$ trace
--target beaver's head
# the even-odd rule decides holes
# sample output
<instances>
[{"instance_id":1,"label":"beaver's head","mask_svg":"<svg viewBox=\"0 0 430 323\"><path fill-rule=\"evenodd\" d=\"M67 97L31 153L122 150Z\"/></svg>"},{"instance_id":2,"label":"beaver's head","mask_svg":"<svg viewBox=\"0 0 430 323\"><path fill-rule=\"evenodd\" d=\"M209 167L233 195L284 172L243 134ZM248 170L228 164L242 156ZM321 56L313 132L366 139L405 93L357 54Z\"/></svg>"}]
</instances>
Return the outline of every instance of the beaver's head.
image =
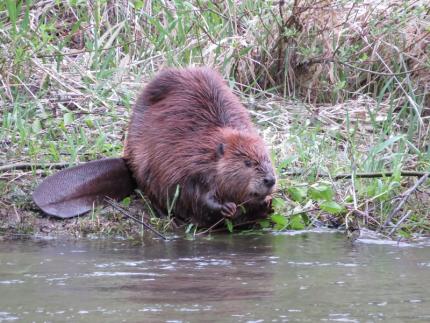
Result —
<instances>
[{"instance_id":1,"label":"beaver's head","mask_svg":"<svg viewBox=\"0 0 430 323\"><path fill-rule=\"evenodd\" d=\"M275 173L264 143L257 134L229 129L223 129L223 142L219 143L217 149L217 170L216 181L220 198L233 199L234 202L239 203L260 201L273 192L276 181Z\"/></svg>"}]
</instances>

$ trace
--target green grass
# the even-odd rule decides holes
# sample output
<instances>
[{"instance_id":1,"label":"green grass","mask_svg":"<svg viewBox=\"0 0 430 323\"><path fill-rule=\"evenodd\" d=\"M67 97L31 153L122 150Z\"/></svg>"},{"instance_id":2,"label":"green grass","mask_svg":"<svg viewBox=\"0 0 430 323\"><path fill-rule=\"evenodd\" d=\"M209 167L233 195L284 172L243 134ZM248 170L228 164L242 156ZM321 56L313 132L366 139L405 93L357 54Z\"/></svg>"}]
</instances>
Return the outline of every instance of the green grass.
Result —
<instances>
[{"instance_id":1,"label":"green grass","mask_svg":"<svg viewBox=\"0 0 430 323\"><path fill-rule=\"evenodd\" d=\"M0 1L0 158L2 166L19 162L46 164L58 162L74 163L110 156L121 156L127 123L136 94L159 69L166 66L206 65L217 68L230 82L231 87L249 107L255 120L272 150L280 178L280 192L275 207L277 216L263 226L297 229L321 223L339 225L354 216L363 225L377 230L398 203L398 197L413 185L414 179L399 176L401 170L430 171L429 131L430 77L428 5L410 0L368 5L360 1L287 1L283 6L267 1L128 1L52 1ZM27 171L10 170L0 173L0 207L7 218L16 212L29 221L35 216L30 194L35 185L40 182L42 173L38 168ZM407 236L430 233L428 182L415 191L384 233L389 234L400 218L410 211L410 216L392 233ZM392 170L396 176L374 179L335 180L319 176L346 173L376 172ZM95 232L110 231L97 223L97 214L90 222ZM330 197L321 197L310 192L324 186ZM293 170L302 172L301 176L286 176ZM43 174L51 174L53 170L45 168ZM115 232L128 232L119 228Z\"/></svg>"}]
</instances>

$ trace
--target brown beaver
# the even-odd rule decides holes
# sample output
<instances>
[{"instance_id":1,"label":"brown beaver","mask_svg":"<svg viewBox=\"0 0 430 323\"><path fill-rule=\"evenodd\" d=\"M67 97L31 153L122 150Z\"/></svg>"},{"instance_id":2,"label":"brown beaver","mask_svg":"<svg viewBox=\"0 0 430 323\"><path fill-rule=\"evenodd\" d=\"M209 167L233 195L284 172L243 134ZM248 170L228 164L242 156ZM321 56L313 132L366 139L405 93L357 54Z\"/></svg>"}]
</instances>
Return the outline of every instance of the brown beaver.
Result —
<instances>
[{"instance_id":1,"label":"brown beaver","mask_svg":"<svg viewBox=\"0 0 430 323\"><path fill-rule=\"evenodd\" d=\"M184 220L190 219L195 223L206 226L218 221L222 217L236 218L241 214L247 218L264 217L268 210L268 198L272 192L276 181L273 168L263 141L256 131L245 108L231 91L219 74L209 68L189 68L163 70L147 85L137 101L130 122L124 157L138 185L148 197L158 211L166 213L168 200L172 201L174 193L179 185L180 194L174 207L174 216Z\"/></svg>"},{"instance_id":2,"label":"brown beaver","mask_svg":"<svg viewBox=\"0 0 430 323\"><path fill-rule=\"evenodd\" d=\"M161 72L153 81L148 84L136 102L130 123L124 158L113 158L94 161L61 171L47 178L38 186L33 194L33 200L47 214L62 218L72 217L89 211L106 196L121 199L130 194L137 184L149 198L159 213L167 213L167 205L178 188L180 193L173 210L175 217L204 226L212 224L223 217L230 217L240 222L242 218L251 219L264 216L271 210L268 204L275 184L275 175L264 144L252 124L246 109L233 94L218 73L206 68L190 68L186 69L169 69Z\"/></svg>"}]
</instances>

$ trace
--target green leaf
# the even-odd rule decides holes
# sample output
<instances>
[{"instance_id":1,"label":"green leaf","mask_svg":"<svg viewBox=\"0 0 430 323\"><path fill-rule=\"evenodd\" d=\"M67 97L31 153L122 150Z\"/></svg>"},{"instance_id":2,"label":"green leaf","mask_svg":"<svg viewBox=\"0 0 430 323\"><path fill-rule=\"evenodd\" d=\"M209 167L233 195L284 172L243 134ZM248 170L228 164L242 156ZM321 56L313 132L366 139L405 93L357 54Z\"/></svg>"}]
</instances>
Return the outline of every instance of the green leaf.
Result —
<instances>
[{"instance_id":1,"label":"green leaf","mask_svg":"<svg viewBox=\"0 0 430 323\"><path fill-rule=\"evenodd\" d=\"M346 84L346 81L338 81L335 85L335 86L334 90L337 91L341 90L341 89L345 88Z\"/></svg>"},{"instance_id":2,"label":"green leaf","mask_svg":"<svg viewBox=\"0 0 430 323\"><path fill-rule=\"evenodd\" d=\"M289 225L290 229L295 230L302 230L305 228L305 224L304 222L301 213L290 218Z\"/></svg>"},{"instance_id":3,"label":"green leaf","mask_svg":"<svg viewBox=\"0 0 430 323\"><path fill-rule=\"evenodd\" d=\"M397 230L399 231L397 232L399 236L406 238L410 238L412 237L411 233L408 232L402 229L399 229L401 230Z\"/></svg>"},{"instance_id":4,"label":"green leaf","mask_svg":"<svg viewBox=\"0 0 430 323\"><path fill-rule=\"evenodd\" d=\"M121 203L124 207L129 207L129 206L131 202L131 198L129 197L127 197L123 199Z\"/></svg>"},{"instance_id":5,"label":"green leaf","mask_svg":"<svg viewBox=\"0 0 430 323\"><path fill-rule=\"evenodd\" d=\"M278 210L283 210L285 207L285 201L283 199L279 198L273 198L272 201L272 206L274 209L280 211Z\"/></svg>"},{"instance_id":6,"label":"green leaf","mask_svg":"<svg viewBox=\"0 0 430 323\"><path fill-rule=\"evenodd\" d=\"M270 221L265 219L266 220L261 220L259 223L260 227L264 229L265 228L269 228L270 226Z\"/></svg>"},{"instance_id":7,"label":"green leaf","mask_svg":"<svg viewBox=\"0 0 430 323\"><path fill-rule=\"evenodd\" d=\"M391 137L385 141L380 143L372 148L371 153L370 151L369 157L372 155L377 154L381 152L387 148L391 146L399 140L404 138L404 135L399 135Z\"/></svg>"},{"instance_id":8,"label":"green leaf","mask_svg":"<svg viewBox=\"0 0 430 323\"><path fill-rule=\"evenodd\" d=\"M232 233L233 231L233 225L230 219L225 219L225 223L229 232Z\"/></svg>"},{"instance_id":9,"label":"green leaf","mask_svg":"<svg viewBox=\"0 0 430 323\"><path fill-rule=\"evenodd\" d=\"M275 229L277 230L281 230L287 227L288 223L288 219L284 216L279 214L273 214L272 216L271 214L271 219L275 224Z\"/></svg>"},{"instance_id":10,"label":"green leaf","mask_svg":"<svg viewBox=\"0 0 430 323\"><path fill-rule=\"evenodd\" d=\"M307 197L308 189L307 187L289 187L287 191L292 200L297 202L301 202Z\"/></svg>"},{"instance_id":11,"label":"green leaf","mask_svg":"<svg viewBox=\"0 0 430 323\"><path fill-rule=\"evenodd\" d=\"M239 52L239 56L243 56L247 54L251 51L253 47L251 45L250 47L246 47L242 48Z\"/></svg>"},{"instance_id":12,"label":"green leaf","mask_svg":"<svg viewBox=\"0 0 430 323\"><path fill-rule=\"evenodd\" d=\"M290 157L282 161L278 164L278 168L279 170L283 170L285 169L297 159L297 157L293 155L293 156Z\"/></svg>"},{"instance_id":13,"label":"green leaf","mask_svg":"<svg viewBox=\"0 0 430 323\"><path fill-rule=\"evenodd\" d=\"M70 34L74 34L74 33L78 32L81 24L81 21L77 21L77 22L73 24L71 30Z\"/></svg>"},{"instance_id":14,"label":"green leaf","mask_svg":"<svg viewBox=\"0 0 430 323\"><path fill-rule=\"evenodd\" d=\"M325 183L316 183L312 185L311 185L309 189L309 196L314 200L324 200L329 201L333 199L334 194L333 190L331 186Z\"/></svg>"},{"instance_id":15,"label":"green leaf","mask_svg":"<svg viewBox=\"0 0 430 323\"><path fill-rule=\"evenodd\" d=\"M345 210L343 206L339 205L337 202L333 201L324 201L319 205L321 209L322 210L334 215L341 213Z\"/></svg>"},{"instance_id":16,"label":"green leaf","mask_svg":"<svg viewBox=\"0 0 430 323\"><path fill-rule=\"evenodd\" d=\"M90 128L94 128L94 123L92 119L91 118L87 118L86 117L85 122L89 129Z\"/></svg>"},{"instance_id":17,"label":"green leaf","mask_svg":"<svg viewBox=\"0 0 430 323\"><path fill-rule=\"evenodd\" d=\"M301 214L300 214L304 224L306 226L310 225L311 221L307 213L303 213Z\"/></svg>"},{"instance_id":18,"label":"green leaf","mask_svg":"<svg viewBox=\"0 0 430 323\"><path fill-rule=\"evenodd\" d=\"M59 161L59 153L56 147L57 146L52 143L49 144L49 149L52 159L57 162Z\"/></svg>"},{"instance_id":19,"label":"green leaf","mask_svg":"<svg viewBox=\"0 0 430 323\"><path fill-rule=\"evenodd\" d=\"M9 18L13 28L12 29L13 34L17 33L16 32L16 25L18 13L18 9L17 8L18 4L13 0L6 0L6 5L8 13Z\"/></svg>"},{"instance_id":20,"label":"green leaf","mask_svg":"<svg viewBox=\"0 0 430 323\"><path fill-rule=\"evenodd\" d=\"M239 205L240 209L241 209L241 213L243 214L247 214L245 213L247 212L245 207L243 205Z\"/></svg>"},{"instance_id":21,"label":"green leaf","mask_svg":"<svg viewBox=\"0 0 430 323\"><path fill-rule=\"evenodd\" d=\"M41 123L39 119L35 119L35 120L32 125L32 129L34 133L39 133L42 129L42 127Z\"/></svg>"},{"instance_id":22,"label":"green leaf","mask_svg":"<svg viewBox=\"0 0 430 323\"><path fill-rule=\"evenodd\" d=\"M134 2L135 10L140 10L142 9L144 5L144 1L142 0L135 0Z\"/></svg>"},{"instance_id":23,"label":"green leaf","mask_svg":"<svg viewBox=\"0 0 430 323\"><path fill-rule=\"evenodd\" d=\"M65 127L66 126L72 124L74 120L74 117L72 113L68 112L69 113L65 113L63 117Z\"/></svg>"}]
</instances>

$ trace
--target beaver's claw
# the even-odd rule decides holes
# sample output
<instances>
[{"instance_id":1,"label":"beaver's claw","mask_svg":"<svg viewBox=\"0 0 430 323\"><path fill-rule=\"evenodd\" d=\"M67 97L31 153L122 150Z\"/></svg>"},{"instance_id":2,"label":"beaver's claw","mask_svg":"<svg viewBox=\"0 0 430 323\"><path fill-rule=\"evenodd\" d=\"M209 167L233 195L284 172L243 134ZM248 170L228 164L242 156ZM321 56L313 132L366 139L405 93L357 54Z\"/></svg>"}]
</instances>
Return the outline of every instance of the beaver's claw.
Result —
<instances>
[{"instance_id":1,"label":"beaver's claw","mask_svg":"<svg viewBox=\"0 0 430 323\"><path fill-rule=\"evenodd\" d=\"M237 208L236 204L232 202L227 202L222 205L221 212L222 215L227 218L231 218L235 215Z\"/></svg>"}]
</instances>

